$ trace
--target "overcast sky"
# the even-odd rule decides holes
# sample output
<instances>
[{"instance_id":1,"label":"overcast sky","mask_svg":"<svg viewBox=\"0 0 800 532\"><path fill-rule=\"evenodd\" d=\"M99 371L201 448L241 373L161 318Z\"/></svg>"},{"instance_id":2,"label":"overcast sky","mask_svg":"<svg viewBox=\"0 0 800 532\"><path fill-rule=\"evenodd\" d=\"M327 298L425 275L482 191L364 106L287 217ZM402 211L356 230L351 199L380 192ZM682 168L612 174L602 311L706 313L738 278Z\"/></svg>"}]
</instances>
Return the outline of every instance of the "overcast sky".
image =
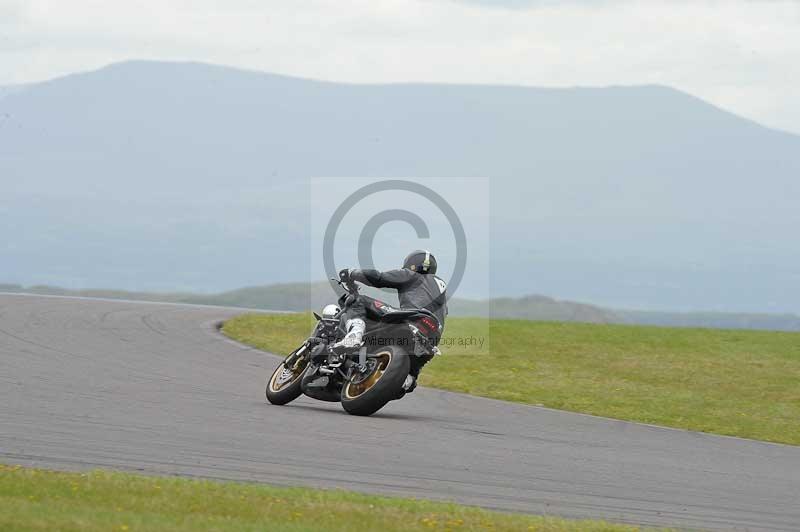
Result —
<instances>
[{"instance_id":1,"label":"overcast sky","mask_svg":"<svg viewBox=\"0 0 800 532\"><path fill-rule=\"evenodd\" d=\"M0 0L0 85L42 80L127 59L195 60L321 79L358 82L422 81L515 84L542 86L662 84L678 88L767 125L800 133L800 0L567 0L331 0L325 1L213 0Z\"/></svg>"}]
</instances>

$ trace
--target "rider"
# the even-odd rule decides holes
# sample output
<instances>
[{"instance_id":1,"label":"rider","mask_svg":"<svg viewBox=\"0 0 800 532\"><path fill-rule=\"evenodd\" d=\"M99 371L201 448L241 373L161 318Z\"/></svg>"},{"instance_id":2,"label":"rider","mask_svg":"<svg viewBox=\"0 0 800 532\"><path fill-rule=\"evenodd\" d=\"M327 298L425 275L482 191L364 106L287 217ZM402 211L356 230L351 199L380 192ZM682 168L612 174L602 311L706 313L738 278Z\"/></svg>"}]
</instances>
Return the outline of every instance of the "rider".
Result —
<instances>
[{"instance_id":1,"label":"rider","mask_svg":"<svg viewBox=\"0 0 800 532\"><path fill-rule=\"evenodd\" d=\"M400 307L404 309L414 309L423 308L428 310L436 316L442 327L434 341L439 339L444 326L447 309L446 283L436 276L437 262L433 254L426 250L414 250L406 257L402 268L383 272L372 269L362 269L342 270L339 275L342 281L353 280L376 288L395 288L398 292ZM364 320L367 311L359 297L349 308L345 317L345 328L348 332L344 338L332 347L353 348L361 345L366 326ZM418 357L413 357L410 373L404 384L407 393L413 391L421 368L431 359L432 355Z\"/></svg>"}]
</instances>

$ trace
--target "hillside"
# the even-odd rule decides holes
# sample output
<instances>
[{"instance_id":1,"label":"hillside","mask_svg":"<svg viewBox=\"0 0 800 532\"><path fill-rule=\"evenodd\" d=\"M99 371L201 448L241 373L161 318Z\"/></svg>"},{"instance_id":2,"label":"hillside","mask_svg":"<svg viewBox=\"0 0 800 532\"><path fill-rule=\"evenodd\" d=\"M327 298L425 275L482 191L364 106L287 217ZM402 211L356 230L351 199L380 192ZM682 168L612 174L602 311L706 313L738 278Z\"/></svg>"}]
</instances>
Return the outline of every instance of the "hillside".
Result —
<instances>
[{"instance_id":1,"label":"hillside","mask_svg":"<svg viewBox=\"0 0 800 532\"><path fill-rule=\"evenodd\" d=\"M745 329L787 331L800 331L800 315L718 313L708 312L686 313L672 313L609 309L577 302L563 301L540 295L531 295L520 298L495 298L487 300L451 299L449 307L451 316L467 316L549 321L620 324L723 329ZM328 284L320 282L312 284L299 283L249 287L216 294L168 293L148 293L101 289L83 290L71 290L48 286L25 287L11 284L0 284L0 292L6 292L167 302L214 305L270 310L286 310L303 312L319 309L336 299ZM367 289L365 293L396 305L396 298Z\"/></svg>"},{"instance_id":2,"label":"hillside","mask_svg":"<svg viewBox=\"0 0 800 532\"><path fill-rule=\"evenodd\" d=\"M326 282L311 283L295 283L248 287L214 294L172 293L152 293L102 289L72 290L50 286L36 286L26 287L10 284L0 284L0 292L6 292L152 301L215 305L270 310L308 311L320 309L327 304L336 301L337 296ZM559 301L542 296L529 296L518 300L504 299L481 301L453 298L450 303L450 311L452 315L485 316L492 312L499 316L529 319L594 322L603 323L618 320L616 316L609 311L588 305L573 302ZM397 306L398 297L364 287L361 292Z\"/></svg>"},{"instance_id":3,"label":"hillside","mask_svg":"<svg viewBox=\"0 0 800 532\"><path fill-rule=\"evenodd\" d=\"M25 89L25 85L6 85L4 86L0 86L0 99L12 94L23 91Z\"/></svg>"},{"instance_id":4,"label":"hillside","mask_svg":"<svg viewBox=\"0 0 800 532\"><path fill-rule=\"evenodd\" d=\"M0 238L3 279L27 285L47 283L70 287L115 286L137 291L221 292L245 285L298 282L311 278L308 178L317 176L442 177L484 176L492 179L490 245L477 242L470 252L477 261L490 255L489 291L475 297L509 297L544 292L612 307L663 311L717 309L730 312L800 313L800 285L797 281L800 180L800 137L764 128L673 89L656 86L552 89L524 87L422 84L358 85L314 81L193 63L128 62L23 87L0 99ZM448 197L471 193L455 181ZM391 259L391 241L378 248L382 258ZM479 289L464 284L465 294Z\"/></svg>"}]
</instances>

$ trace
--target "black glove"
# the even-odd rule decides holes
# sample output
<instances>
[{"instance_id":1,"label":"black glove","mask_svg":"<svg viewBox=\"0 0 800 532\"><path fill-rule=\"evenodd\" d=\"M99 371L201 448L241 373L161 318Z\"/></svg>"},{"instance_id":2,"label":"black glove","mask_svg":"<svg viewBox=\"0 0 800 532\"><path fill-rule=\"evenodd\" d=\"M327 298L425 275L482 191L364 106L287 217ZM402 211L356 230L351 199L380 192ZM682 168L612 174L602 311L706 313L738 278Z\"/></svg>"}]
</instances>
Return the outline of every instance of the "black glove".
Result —
<instances>
[{"instance_id":1,"label":"black glove","mask_svg":"<svg viewBox=\"0 0 800 532\"><path fill-rule=\"evenodd\" d=\"M351 282L351 270L349 269L342 269L339 273L339 277L340 281L344 283L348 283Z\"/></svg>"}]
</instances>

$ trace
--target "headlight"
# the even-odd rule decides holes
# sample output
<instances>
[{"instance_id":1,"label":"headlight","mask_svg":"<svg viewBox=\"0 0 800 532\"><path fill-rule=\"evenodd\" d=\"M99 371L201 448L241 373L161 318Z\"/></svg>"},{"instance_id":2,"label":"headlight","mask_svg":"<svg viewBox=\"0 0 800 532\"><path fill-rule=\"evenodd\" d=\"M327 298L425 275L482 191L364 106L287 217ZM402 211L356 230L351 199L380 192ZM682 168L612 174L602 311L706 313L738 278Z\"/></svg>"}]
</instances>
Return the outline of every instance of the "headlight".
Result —
<instances>
[{"instance_id":1,"label":"headlight","mask_svg":"<svg viewBox=\"0 0 800 532\"><path fill-rule=\"evenodd\" d=\"M333 304L329 304L323 308L322 313L322 318L326 319L330 319L335 318L340 311L340 309L337 305Z\"/></svg>"}]
</instances>

